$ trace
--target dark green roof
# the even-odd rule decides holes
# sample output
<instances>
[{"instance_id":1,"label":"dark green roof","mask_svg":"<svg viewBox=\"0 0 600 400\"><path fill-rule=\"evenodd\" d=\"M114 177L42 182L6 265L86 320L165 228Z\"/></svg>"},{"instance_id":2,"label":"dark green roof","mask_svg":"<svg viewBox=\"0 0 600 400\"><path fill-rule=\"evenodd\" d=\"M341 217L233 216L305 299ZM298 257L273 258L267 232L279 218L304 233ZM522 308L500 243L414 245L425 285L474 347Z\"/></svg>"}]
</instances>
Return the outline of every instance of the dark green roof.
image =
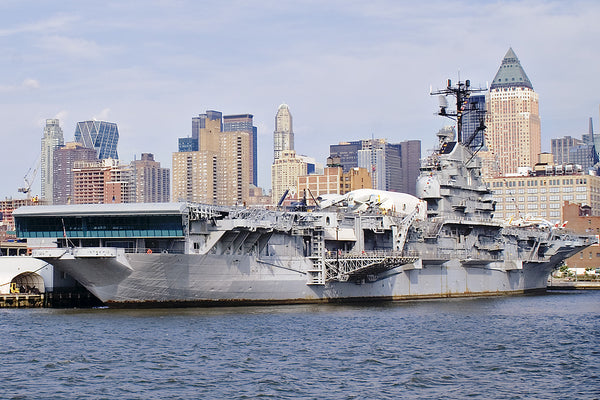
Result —
<instances>
[{"instance_id":1,"label":"dark green roof","mask_svg":"<svg viewBox=\"0 0 600 400\"><path fill-rule=\"evenodd\" d=\"M503 59L500 67L489 89L511 87L526 87L530 89L534 89L531 83L512 48L509 49Z\"/></svg>"}]
</instances>

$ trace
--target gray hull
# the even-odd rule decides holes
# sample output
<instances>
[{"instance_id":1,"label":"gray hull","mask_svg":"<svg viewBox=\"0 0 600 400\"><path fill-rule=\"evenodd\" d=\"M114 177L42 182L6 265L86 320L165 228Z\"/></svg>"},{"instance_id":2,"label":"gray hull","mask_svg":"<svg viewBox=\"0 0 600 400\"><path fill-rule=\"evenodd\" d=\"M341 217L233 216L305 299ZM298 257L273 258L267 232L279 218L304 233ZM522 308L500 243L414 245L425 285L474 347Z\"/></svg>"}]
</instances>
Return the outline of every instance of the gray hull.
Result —
<instances>
[{"instance_id":1,"label":"gray hull","mask_svg":"<svg viewBox=\"0 0 600 400\"><path fill-rule=\"evenodd\" d=\"M289 260L284 267L265 260L258 261L250 256L219 257L207 255L143 254L119 253L116 257L63 257L51 260L55 266L73 276L104 303L113 306L144 306L166 305L273 304L367 300L390 300L516 294L545 289L548 275L553 267L547 263L533 263L524 265L522 269L503 270L504 263L495 263L491 267L464 266L457 260L428 264L421 261L393 268L380 275L376 282L330 282L325 285L307 285L306 269L301 260Z\"/></svg>"}]
</instances>

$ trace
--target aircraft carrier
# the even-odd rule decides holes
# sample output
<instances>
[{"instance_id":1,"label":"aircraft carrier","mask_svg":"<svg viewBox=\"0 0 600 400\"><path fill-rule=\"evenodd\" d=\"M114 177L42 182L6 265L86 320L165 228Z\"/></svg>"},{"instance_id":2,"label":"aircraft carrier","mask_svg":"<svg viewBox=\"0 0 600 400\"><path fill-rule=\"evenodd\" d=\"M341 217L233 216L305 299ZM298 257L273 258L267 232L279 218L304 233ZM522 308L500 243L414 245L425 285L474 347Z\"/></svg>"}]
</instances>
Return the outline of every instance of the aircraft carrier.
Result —
<instances>
[{"instance_id":1,"label":"aircraft carrier","mask_svg":"<svg viewBox=\"0 0 600 400\"><path fill-rule=\"evenodd\" d=\"M114 307L268 304L407 299L514 294L545 290L549 273L566 258L592 244L593 237L572 234L543 220L516 219L508 222L493 220L494 204L491 191L481 177L481 162L469 142L455 138L455 128L449 127L438 131L439 145L433 153L422 161L421 174L417 182L417 197L406 194L363 189L340 195L321 196L315 209L276 210L184 203L75 205L23 207L14 212L18 235L23 238L56 238L58 248L33 249L33 256L49 263L72 276L107 305ZM468 82L451 86L449 81L447 92L457 98L457 131L461 131L461 106L470 93Z\"/></svg>"}]
</instances>

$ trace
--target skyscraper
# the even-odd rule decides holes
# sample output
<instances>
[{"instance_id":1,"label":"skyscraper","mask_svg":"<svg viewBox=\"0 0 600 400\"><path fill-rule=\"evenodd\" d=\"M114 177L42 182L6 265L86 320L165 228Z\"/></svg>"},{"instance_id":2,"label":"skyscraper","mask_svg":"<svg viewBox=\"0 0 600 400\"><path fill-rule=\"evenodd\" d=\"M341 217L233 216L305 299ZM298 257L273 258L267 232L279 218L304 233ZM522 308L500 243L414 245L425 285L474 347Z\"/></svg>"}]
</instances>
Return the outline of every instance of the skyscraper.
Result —
<instances>
[{"instance_id":1,"label":"skyscraper","mask_svg":"<svg viewBox=\"0 0 600 400\"><path fill-rule=\"evenodd\" d=\"M53 182L54 186L53 195L53 203L58 205L67 204L74 201L73 170L76 161L82 161L92 162L98 160L94 149L84 147L81 143L71 142L57 149L54 153L54 175Z\"/></svg>"},{"instance_id":2,"label":"skyscraper","mask_svg":"<svg viewBox=\"0 0 600 400\"><path fill-rule=\"evenodd\" d=\"M463 111L462 128L462 142L475 152L482 150L485 150L484 131L483 129L485 120L486 108L484 94L474 94L468 97L467 102Z\"/></svg>"},{"instance_id":3,"label":"skyscraper","mask_svg":"<svg viewBox=\"0 0 600 400\"><path fill-rule=\"evenodd\" d=\"M584 144L581 139L574 138L570 136L566 136L562 138L555 138L551 139L551 151L553 155L553 159L554 163L558 165L567 164L571 162L570 157L570 152L572 148L579 146Z\"/></svg>"},{"instance_id":4,"label":"skyscraper","mask_svg":"<svg viewBox=\"0 0 600 400\"><path fill-rule=\"evenodd\" d=\"M133 187L133 202L145 202L149 203L162 202L170 202L170 170L167 168L162 168L159 162L155 161L152 153L142 153L141 160L133 160L130 165L132 173Z\"/></svg>"},{"instance_id":5,"label":"skyscraper","mask_svg":"<svg viewBox=\"0 0 600 400\"><path fill-rule=\"evenodd\" d=\"M274 144L274 160L280 159L282 151L294 150L294 136L292 122L292 116L287 104L281 104L278 109L275 119Z\"/></svg>"},{"instance_id":6,"label":"skyscraper","mask_svg":"<svg viewBox=\"0 0 600 400\"><path fill-rule=\"evenodd\" d=\"M73 182L74 192L73 201L75 204L128 203L133 202L131 168L127 165L120 165L118 159L102 159L104 160L91 162L79 161L76 162L73 169Z\"/></svg>"},{"instance_id":7,"label":"skyscraper","mask_svg":"<svg viewBox=\"0 0 600 400\"><path fill-rule=\"evenodd\" d=\"M541 132L538 96L512 48L509 48L494 79L486 96L487 110L486 126L487 151L479 153L484 160L483 169L484 176L503 176L509 173L516 173L519 167L531 167L537 162L541 149Z\"/></svg>"},{"instance_id":8,"label":"skyscraper","mask_svg":"<svg viewBox=\"0 0 600 400\"><path fill-rule=\"evenodd\" d=\"M258 146L257 143L257 127L253 125L253 114L239 114L237 115L229 115L223 116L223 132L244 132L248 133L250 140L250 169L249 171L250 183L257 186L258 184L258 169L257 162L258 158L257 151Z\"/></svg>"},{"instance_id":9,"label":"skyscraper","mask_svg":"<svg viewBox=\"0 0 600 400\"><path fill-rule=\"evenodd\" d=\"M297 156L295 150L286 150L281 152L279 158L275 159L271 167L272 187L272 200L275 205L287 190L295 192L298 185L298 177L306 175L308 170L306 160Z\"/></svg>"},{"instance_id":10,"label":"skyscraper","mask_svg":"<svg viewBox=\"0 0 600 400\"><path fill-rule=\"evenodd\" d=\"M77 142L81 143L86 147L96 149L97 156L100 160L109 158L118 159L117 147L119 136L117 125L116 123L101 121L85 121L77 123L74 140Z\"/></svg>"},{"instance_id":11,"label":"skyscraper","mask_svg":"<svg viewBox=\"0 0 600 400\"><path fill-rule=\"evenodd\" d=\"M249 128L244 123L250 122L252 117L249 113L227 119L229 131L224 131L223 117L221 112L210 110L192 119L192 135L191 140L179 141L179 152L173 154L173 200L184 200L209 204L231 205L244 203L248 199L251 174L251 149Z\"/></svg>"},{"instance_id":12,"label":"skyscraper","mask_svg":"<svg viewBox=\"0 0 600 400\"><path fill-rule=\"evenodd\" d=\"M58 119L47 119L41 143L41 158L40 163L41 185L41 198L51 204L53 203L54 177L54 154L55 150L64 144L63 132L60 127Z\"/></svg>"},{"instance_id":13,"label":"skyscraper","mask_svg":"<svg viewBox=\"0 0 600 400\"><path fill-rule=\"evenodd\" d=\"M384 139L366 139L352 142L342 142L336 145L330 145L330 158L339 158L339 164L345 173L354 168L359 167L367 169L371 175L372 181L372 187L376 189L416 194L416 182L420 169L421 142L417 139L393 144Z\"/></svg>"}]
</instances>

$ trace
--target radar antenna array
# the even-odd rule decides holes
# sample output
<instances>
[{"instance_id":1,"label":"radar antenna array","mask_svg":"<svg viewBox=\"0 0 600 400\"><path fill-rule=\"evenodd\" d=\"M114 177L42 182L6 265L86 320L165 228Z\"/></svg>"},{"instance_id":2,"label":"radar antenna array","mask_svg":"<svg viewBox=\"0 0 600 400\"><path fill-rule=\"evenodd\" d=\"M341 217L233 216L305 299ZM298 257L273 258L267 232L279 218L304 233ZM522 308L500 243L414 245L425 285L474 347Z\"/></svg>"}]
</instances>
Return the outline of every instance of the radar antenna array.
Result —
<instances>
[{"instance_id":1,"label":"radar antenna array","mask_svg":"<svg viewBox=\"0 0 600 400\"><path fill-rule=\"evenodd\" d=\"M486 89L476 88L478 89L471 88L470 79L463 82L459 80L457 84L453 86L452 81L448 79L446 88L441 90L431 91L429 95L438 95L440 103L438 115L446 117L457 121L457 141L464 144L468 147L478 133L486 128L484 123L484 119L482 118L479 125L476 129L474 134L467 140L468 143L463 142L462 132L463 124L462 119L465 114L474 111L482 111L475 109L470 109L467 107L468 99L472 93L476 93L486 91ZM456 102L456 110L450 110L445 97L449 95L455 96Z\"/></svg>"}]
</instances>

